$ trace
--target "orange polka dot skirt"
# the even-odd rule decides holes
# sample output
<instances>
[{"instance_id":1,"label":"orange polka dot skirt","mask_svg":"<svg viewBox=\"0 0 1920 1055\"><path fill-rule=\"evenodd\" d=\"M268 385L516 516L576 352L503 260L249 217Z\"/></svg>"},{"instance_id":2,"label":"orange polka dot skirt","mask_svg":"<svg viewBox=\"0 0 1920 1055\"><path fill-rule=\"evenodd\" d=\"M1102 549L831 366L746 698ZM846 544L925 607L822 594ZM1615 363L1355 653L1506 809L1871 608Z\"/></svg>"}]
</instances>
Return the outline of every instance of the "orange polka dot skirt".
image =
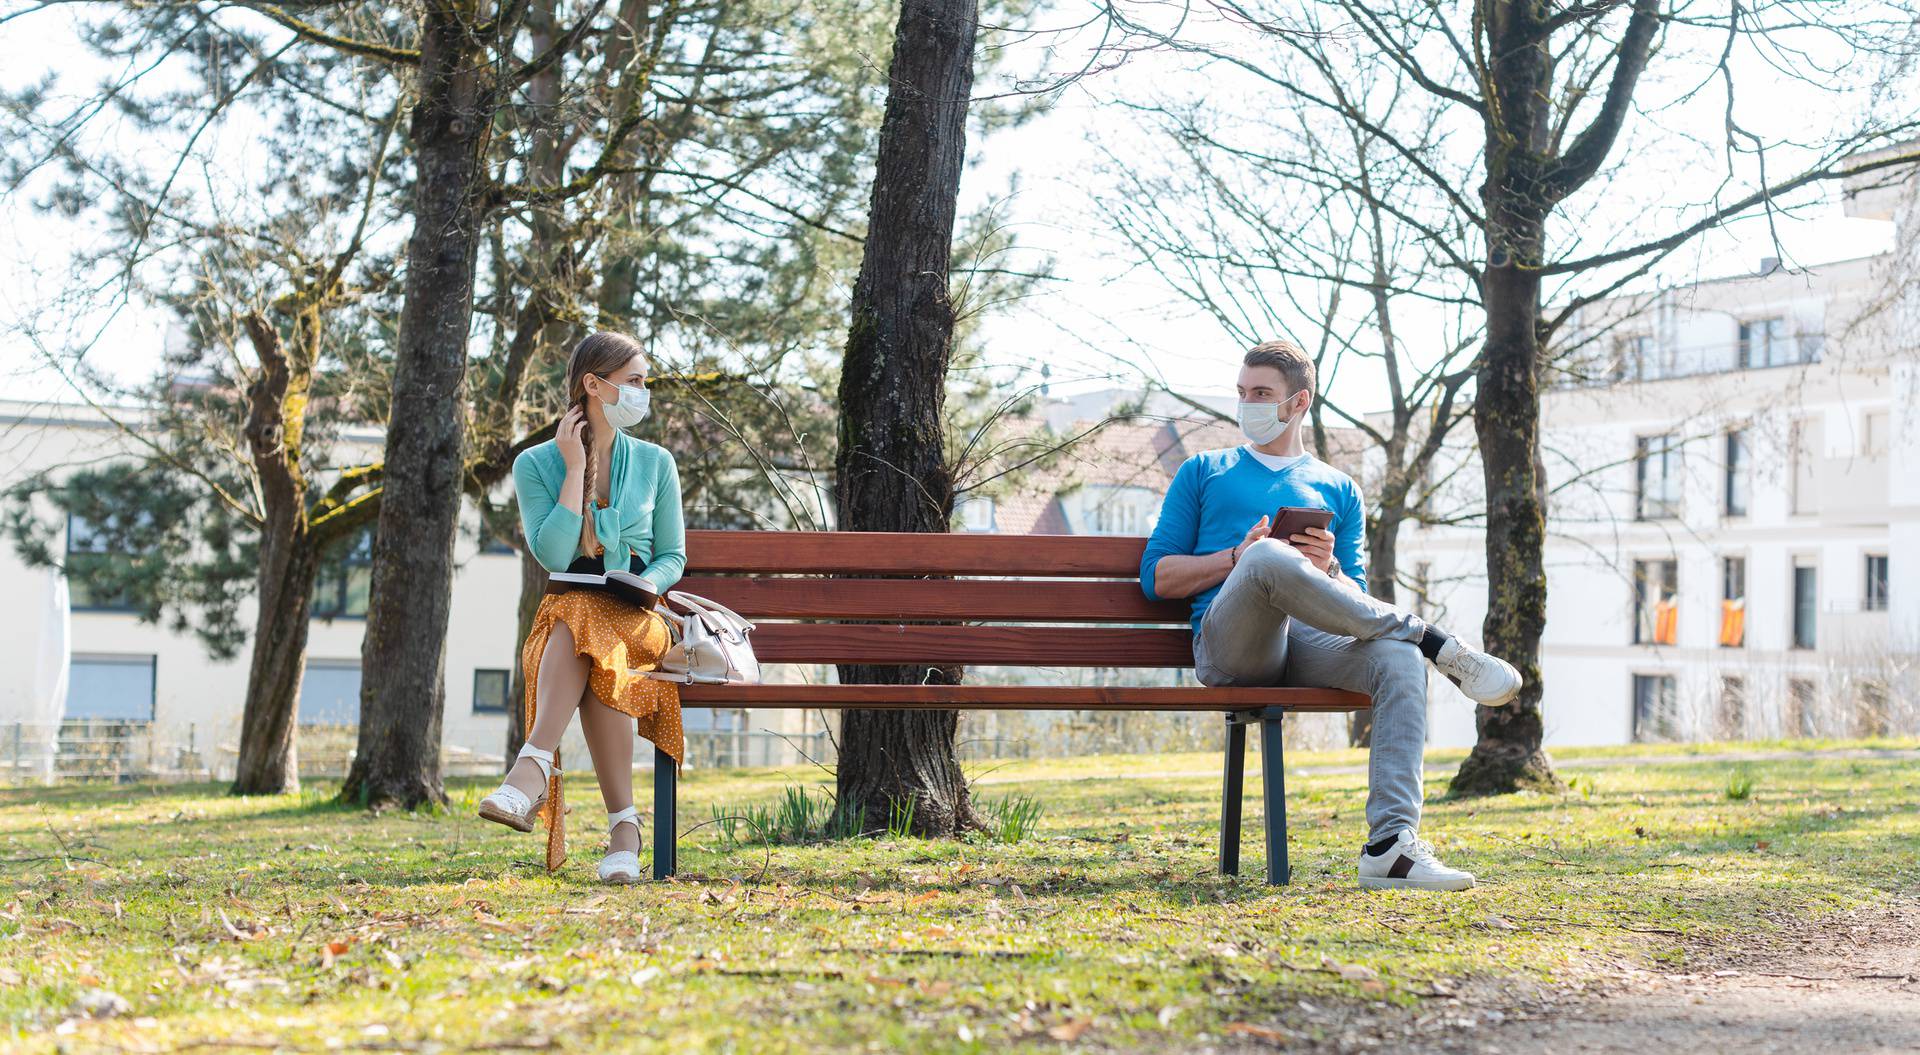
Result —
<instances>
[{"instance_id":1,"label":"orange polka dot skirt","mask_svg":"<svg viewBox=\"0 0 1920 1055\"><path fill-rule=\"evenodd\" d=\"M521 656L525 683L524 715L529 730L535 721L539 667L555 622L564 622L573 634L577 653L593 663L588 678L589 690L597 700L635 719L638 735L650 741L678 763L685 754L678 685L644 677L641 672L653 669L672 642L667 623L659 613L625 603L607 594L586 589L543 596ZM550 782L547 799L540 811L548 826L547 868L556 869L564 859L564 804L558 778Z\"/></svg>"}]
</instances>

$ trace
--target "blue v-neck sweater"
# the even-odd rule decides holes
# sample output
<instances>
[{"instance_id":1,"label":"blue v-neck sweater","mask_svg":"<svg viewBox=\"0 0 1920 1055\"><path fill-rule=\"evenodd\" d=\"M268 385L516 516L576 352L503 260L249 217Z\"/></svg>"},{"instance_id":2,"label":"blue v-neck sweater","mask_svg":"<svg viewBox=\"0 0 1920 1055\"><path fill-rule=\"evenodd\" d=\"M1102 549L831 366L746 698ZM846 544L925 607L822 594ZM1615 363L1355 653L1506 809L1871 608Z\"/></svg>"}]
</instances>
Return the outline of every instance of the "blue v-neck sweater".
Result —
<instances>
[{"instance_id":1,"label":"blue v-neck sweater","mask_svg":"<svg viewBox=\"0 0 1920 1055\"><path fill-rule=\"evenodd\" d=\"M1348 475L1310 456L1281 470L1268 469L1241 447L1196 453L1181 465L1164 499L1141 563L1139 577L1143 589L1150 598L1161 599L1155 588L1155 565L1164 556L1214 553L1237 545L1257 521L1284 506L1324 508L1333 512L1334 554L1341 572L1365 590L1364 511L1358 487ZM1216 586L1192 597L1192 624L1197 632L1201 618L1220 586Z\"/></svg>"}]
</instances>

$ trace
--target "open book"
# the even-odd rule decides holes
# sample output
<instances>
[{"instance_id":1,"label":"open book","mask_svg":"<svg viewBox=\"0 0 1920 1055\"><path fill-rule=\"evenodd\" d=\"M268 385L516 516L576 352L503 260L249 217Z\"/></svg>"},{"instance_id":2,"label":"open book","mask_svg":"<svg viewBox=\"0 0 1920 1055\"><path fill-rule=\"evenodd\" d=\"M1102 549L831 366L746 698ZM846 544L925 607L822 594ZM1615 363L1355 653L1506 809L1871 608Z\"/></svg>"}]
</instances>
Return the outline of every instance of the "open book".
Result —
<instances>
[{"instance_id":1,"label":"open book","mask_svg":"<svg viewBox=\"0 0 1920 1055\"><path fill-rule=\"evenodd\" d=\"M649 609L655 606L659 595L653 584L639 574L631 571L605 571L602 557L583 556L576 559L565 572L550 573L550 592L563 592L573 589L595 590L605 592L626 603Z\"/></svg>"}]
</instances>

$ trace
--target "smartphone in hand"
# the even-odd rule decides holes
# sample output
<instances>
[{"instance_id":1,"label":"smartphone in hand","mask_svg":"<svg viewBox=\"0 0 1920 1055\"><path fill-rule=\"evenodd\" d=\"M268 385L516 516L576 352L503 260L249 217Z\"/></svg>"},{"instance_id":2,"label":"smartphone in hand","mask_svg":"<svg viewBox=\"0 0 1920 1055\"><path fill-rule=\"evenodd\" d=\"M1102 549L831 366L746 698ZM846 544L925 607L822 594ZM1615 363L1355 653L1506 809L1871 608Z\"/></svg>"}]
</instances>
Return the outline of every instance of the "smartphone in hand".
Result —
<instances>
[{"instance_id":1,"label":"smartphone in hand","mask_svg":"<svg viewBox=\"0 0 1920 1055\"><path fill-rule=\"evenodd\" d=\"M1281 507L1273 516L1269 536L1291 544L1292 535L1304 533L1306 528L1313 527L1329 530L1333 514L1330 510L1314 507Z\"/></svg>"}]
</instances>

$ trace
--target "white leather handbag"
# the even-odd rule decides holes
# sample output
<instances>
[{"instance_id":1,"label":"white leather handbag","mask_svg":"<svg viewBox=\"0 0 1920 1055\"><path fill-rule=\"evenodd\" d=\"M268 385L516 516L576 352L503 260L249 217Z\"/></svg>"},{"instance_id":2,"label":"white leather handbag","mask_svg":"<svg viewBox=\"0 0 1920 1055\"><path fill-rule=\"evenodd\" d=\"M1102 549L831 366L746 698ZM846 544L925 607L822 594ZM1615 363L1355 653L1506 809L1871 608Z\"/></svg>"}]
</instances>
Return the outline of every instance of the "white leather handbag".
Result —
<instances>
[{"instance_id":1,"label":"white leather handbag","mask_svg":"<svg viewBox=\"0 0 1920 1055\"><path fill-rule=\"evenodd\" d=\"M657 609L666 619L674 640L655 670L643 672L650 678L686 684L758 684L761 680L760 668L748 637L755 626L721 604L680 590L666 593Z\"/></svg>"}]
</instances>

